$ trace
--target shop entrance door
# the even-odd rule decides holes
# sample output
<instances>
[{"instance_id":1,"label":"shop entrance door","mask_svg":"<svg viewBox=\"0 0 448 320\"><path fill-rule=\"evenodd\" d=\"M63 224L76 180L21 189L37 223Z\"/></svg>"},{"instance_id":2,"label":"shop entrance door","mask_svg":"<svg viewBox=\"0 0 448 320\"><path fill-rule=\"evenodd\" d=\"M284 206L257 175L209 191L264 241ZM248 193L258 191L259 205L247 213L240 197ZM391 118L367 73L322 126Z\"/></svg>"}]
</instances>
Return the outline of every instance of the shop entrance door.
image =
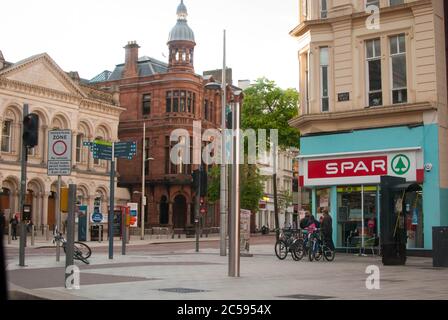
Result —
<instances>
[{"instance_id":1,"label":"shop entrance door","mask_svg":"<svg viewBox=\"0 0 448 320\"><path fill-rule=\"evenodd\" d=\"M338 207L337 220L338 224L337 237L337 246L349 249L356 249L365 248L367 241L369 245L378 237L379 191L379 186L362 186L341 186L337 188L338 198Z\"/></svg>"}]
</instances>

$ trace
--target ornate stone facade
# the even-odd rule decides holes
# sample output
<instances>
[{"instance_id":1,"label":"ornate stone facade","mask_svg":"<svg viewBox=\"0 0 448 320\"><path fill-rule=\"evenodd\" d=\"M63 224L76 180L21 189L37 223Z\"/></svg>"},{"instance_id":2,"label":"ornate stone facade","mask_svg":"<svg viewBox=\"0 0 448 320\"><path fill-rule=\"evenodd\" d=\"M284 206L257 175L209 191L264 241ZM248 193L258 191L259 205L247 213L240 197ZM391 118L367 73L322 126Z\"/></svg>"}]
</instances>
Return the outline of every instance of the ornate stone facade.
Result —
<instances>
[{"instance_id":1,"label":"ornate stone facade","mask_svg":"<svg viewBox=\"0 0 448 320\"><path fill-rule=\"evenodd\" d=\"M58 66L49 55L44 53L13 64L7 63L0 71L0 127L2 131L0 137L0 209L10 214L20 212L18 200L21 174L21 135L24 103L29 105L29 112L39 115L39 144L29 152L28 161L26 202L32 205L32 221L37 226L48 225L52 227L55 223L55 198L57 177L47 176L48 132L53 129L70 129L72 133L72 176L62 177L63 185L78 184L78 203L89 206L89 212L93 212L95 199L101 198L102 212L106 212L109 194L108 162L94 160L88 149L82 146L82 141L100 137L110 140L117 140L119 117L123 110L111 94L102 92L87 86L77 77L71 77ZM116 204L125 203L130 195L118 190L116 200Z\"/></svg>"}]
</instances>

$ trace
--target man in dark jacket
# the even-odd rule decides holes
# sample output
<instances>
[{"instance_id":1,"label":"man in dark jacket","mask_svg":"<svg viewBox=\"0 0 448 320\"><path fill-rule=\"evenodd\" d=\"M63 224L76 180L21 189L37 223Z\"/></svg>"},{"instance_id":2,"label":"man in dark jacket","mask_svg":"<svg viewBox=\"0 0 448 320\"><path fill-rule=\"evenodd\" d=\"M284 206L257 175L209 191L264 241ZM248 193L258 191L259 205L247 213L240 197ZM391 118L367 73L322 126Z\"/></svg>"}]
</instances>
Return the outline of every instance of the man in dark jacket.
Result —
<instances>
[{"instance_id":1,"label":"man in dark jacket","mask_svg":"<svg viewBox=\"0 0 448 320\"><path fill-rule=\"evenodd\" d=\"M332 238L333 230L332 223L332 219L328 212L329 211L325 209L324 211L323 209L323 217L322 221L321 230L323 235L323 239L326 245L327 245L333 252L335 248L334 245Z\"/></svg>"},{"instance_id":2,"label":"man in dark jacket","mask_svg":"<svg viewBox=\"0 0 448 320\"><path fill-rule=\"evenodd\" d=\"M305 216L304 218L300 220L300 228L303 229L307 228L308 227L310 223L310 219L311 215L309 211L305 211Z\"/></svg>"}]
</instances>

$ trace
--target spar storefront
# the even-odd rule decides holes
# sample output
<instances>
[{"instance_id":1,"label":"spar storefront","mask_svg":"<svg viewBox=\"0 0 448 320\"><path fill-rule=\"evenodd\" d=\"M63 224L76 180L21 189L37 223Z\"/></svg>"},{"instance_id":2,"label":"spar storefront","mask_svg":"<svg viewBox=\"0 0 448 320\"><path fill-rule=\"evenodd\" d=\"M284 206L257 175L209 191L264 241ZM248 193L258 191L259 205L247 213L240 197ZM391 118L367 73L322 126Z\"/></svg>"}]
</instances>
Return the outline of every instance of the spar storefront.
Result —
<instances>
[{"instance_id":1,"label":"spar storefront","mask_svg":"<svg viewBox=\"0 0 448 320\"><path fill-rule=\"evenodd\" d=\"M368 237L374 237L379 234L380 210L380 177L387 175L405 178L408 185L413 185L413 192L406 195L408 249L432 249L431 227L440 225L440 215L443 193L438 187L438 136L429 128L421 126L416 128L404 127L355 131L348 133L301 137L301 154L299 158L299 184L313 214L319 218L323 209L328 209L333 219L333 235L335 244L339 248L351 247L349 236L355 233Z\"/></svg>"}]
</instances>

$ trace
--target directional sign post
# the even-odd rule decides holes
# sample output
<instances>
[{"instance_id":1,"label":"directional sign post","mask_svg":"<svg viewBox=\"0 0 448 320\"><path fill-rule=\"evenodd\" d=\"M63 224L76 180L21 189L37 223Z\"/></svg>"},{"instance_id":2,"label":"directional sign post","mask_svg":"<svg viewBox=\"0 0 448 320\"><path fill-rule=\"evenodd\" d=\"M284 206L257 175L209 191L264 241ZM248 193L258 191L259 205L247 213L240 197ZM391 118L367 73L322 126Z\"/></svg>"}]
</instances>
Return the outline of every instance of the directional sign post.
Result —
<instances>
[{"instance_id":1,"label":"directional sign post","mask_svg":"<svg viewBox=\"0 0 448 320\"><path fill-rule=\"evenodd\" d=\"M136 154L137 147L136 142L112 142L100 140L96 140L94 141L84 141L82 146L89 147L93 154L93 158L102 160L111 161L110 166L110 197L108 222L109 236L109 259L113 259L113 223L114 207L115 179L115 159L119 158L131 160Z\"/></svg>"}]
</instances>

